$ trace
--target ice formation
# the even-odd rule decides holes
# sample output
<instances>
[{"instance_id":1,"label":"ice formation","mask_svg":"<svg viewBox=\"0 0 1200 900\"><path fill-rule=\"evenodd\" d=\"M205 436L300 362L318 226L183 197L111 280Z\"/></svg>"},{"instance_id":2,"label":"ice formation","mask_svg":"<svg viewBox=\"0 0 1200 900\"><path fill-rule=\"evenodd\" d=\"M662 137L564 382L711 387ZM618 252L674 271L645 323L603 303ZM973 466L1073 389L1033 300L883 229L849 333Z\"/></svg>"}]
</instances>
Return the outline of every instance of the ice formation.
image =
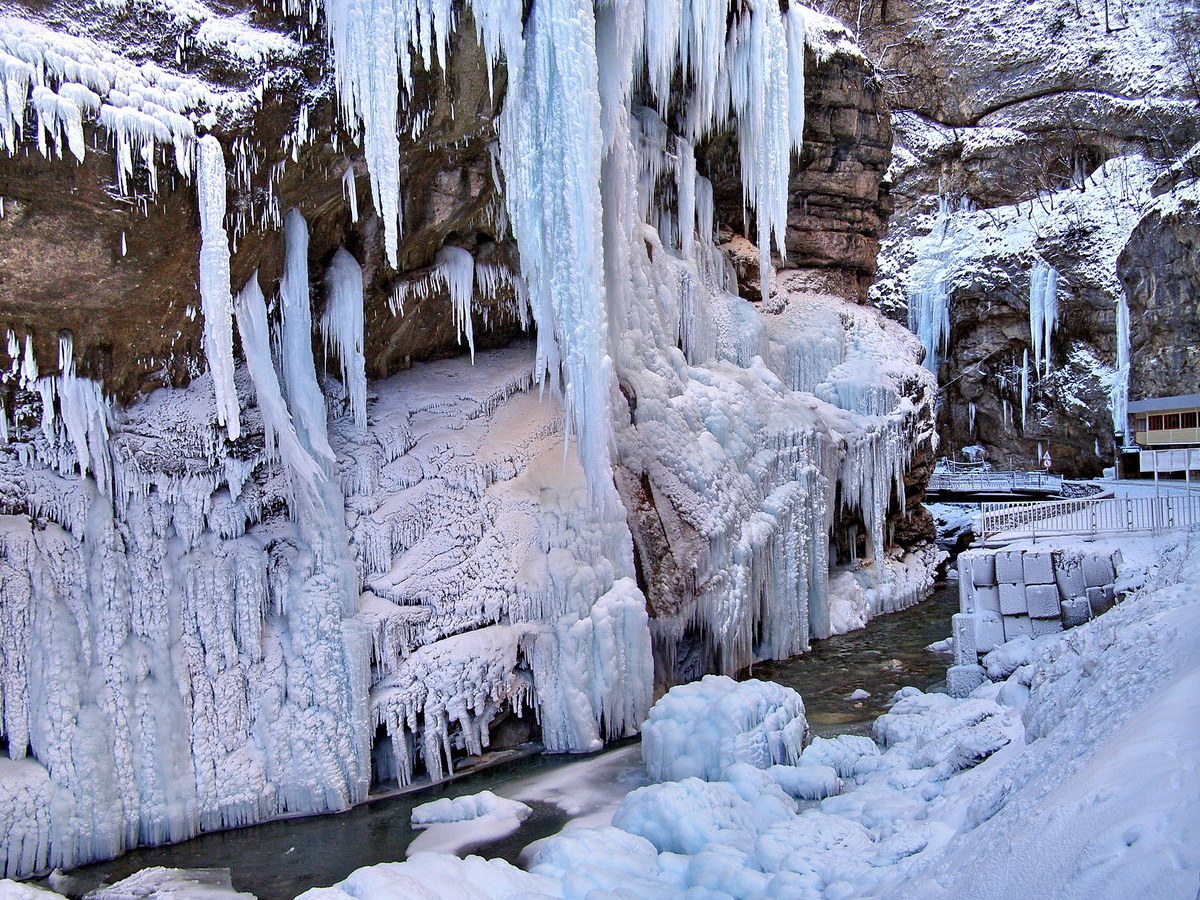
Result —
<instances>
[{"instance_id":1,"label":"ice formation","mask_svg":"<svg viewBox=\"0 0 1200 900\"><path fill-rule=\"evenodd\" d=\"M908 322L910 330L917 336L925 350L925 364L934 374L938 371L941 355L945 352L950 334L950 307L951 249L947 244L948 232L953 226L954 207L947 196L939 196L938 208L932 231L927 240L928 247L918 264L916 276L919 280L915 288L910 291L908 299Z\"/></svg>"},{"instance_id":2,"label":"ice formation","mask_svg":"<svg viewBox=\"0 0 1200 900\"><path fill-rule=\"evenodd\" d=\"M1051 337L1058 323L1058 286L1059 276L1057 270L1040 258L1035 263L1030 273L1029 314L1031 341L1035 366L1042 377L1049 374L1051 363Z\"/></svg>"},{"instance_id":3,"label":"ice formation","mask_svg":"<svg viewBox=\"0 0 1200 900\"><path fill-rule=\"evenodd\" d=\"M473 302L508 287L537 323L537 344L427 365L366 385L362 267L342 248L323 271L324 309L316 323L342 385L323 388L314 354L308 225L298 209L263 214L283 227L284 257L277 302L268 303L256 274L232 297L229 236L244 226L245 210L225 211L227 192L246 188L254 150L242 140L223 148L215 137L150 128L146 85L116 97L114 61L84 72L82 44L68 65L7 19L0 38L25 61L5 68L7 103L22 102L45 72L55 73L58 101L38 92L46 151L71 150L76 121L63 102L100 103L99 121L118 136L120 171L151 140L175 146L178 174L195 177L202 222L201 293L208 370L185 389L160 390L118 413L63 348L59 374L41 376L28 339L9 338L10 376L41 396L42 428L14 422L0 458L4 482L20 486L0 522L0 569L6 593L0 680L8 760L0 764L0 808L24 811L1 819L8 872L30 872L290 812L341 809L366 797L371 781L445 777L464 753L482 753L501 718L534 716L549 750L587 751L641 726L655 683L797 653L844 621L830 603L830 567L836 561L901 604L916 600L902 562L889 558L889 512L904 508L904 470L915 448L932 443L932 380L903 330L862 306L807 292L788 270L771 276L771 245L782 254L790 160L802 141L805 44L823 54L846 38L821 15L771 2L648 4L539 0L523 23L521 4L472 0L472 15L490 62L508 67L498 156L521 275L448 243L409 291L445 287L459 331L473 349ZM444 68L457 15L447 2L325 0L342 119L364 151L387 256L394 266L401 223L396 117L408 109L413 68ZM695 144L727 125L737 129L746 211L757 220L763 307L742 301L714 238L713 185L696 172ZM654 575L663 605L652 620L638 578L631 514L662 530L663 554L687 579ZM774 762L789 762L802 742L802 716L758 729ZM170 109L191 115L221 102L172 75ZM165 86L168 76L124 63L117 76ZM5 106L5 139L23 139L15 112ZM310 137L304 105L290 147ZM644 67L651 95L634 92ZM562 392L538 390L561 375Z\"/></svg>"},{"instance_id":4,"label":"ice formation","mask_svg":"<svg viewBox=\"0 0 1200 900\"><path fill-rule=\"evenodd\" d=\"M208 135L199 141L196 168L196 184L201 223L200 292L204 317L204 348L216 395L217 422L227 428L230 441L240 437L239 408L234 376L233 317L230 277L230 247L224 224L226 209L226 169L223 149L215 137Z\"/></svg>"},{"instance_id":5,"label":"ice formation","mask_svg":"<svg viewBox=\"0 0 1200 900\"><path fill-rule=\"evenodd\" d=\"M809 736L803 701L796 691L773 683L754 680L739 682L725 676L708 675L699 681L676 687L656 703L643 727L642 754L650 778L656 781L680 781L691 776L710 781L718 781L731 766L748 763L764 769L774 765L795 765Z\"/></svg>"},{"instance_id":6,"label":"ice formation","mask_svg":"<svg viewBox=\"0 0 1200 900\"><path fill-rule=\"evenodd\" d=\"M360 427L366 425L366 398L367 384L363 346L363 332L364 326L362 269L352 255L343 248L338 248L325 273L326 309L319 323L327 355L332 349L338 358L342 382L354 423Z\"/></svg>"},{"instance_id":7,"label":"ice formation","mask_svg":"<svg viewBox=\"0 0 1200 900\"><path fill-rule=\"evenodd\" d=\"M499 860L420 854L403 863L364 867L339 884L306 892L301 900L401 900L420 890L444 900L479 894L500 899L532 896L576 900L599 896L675 897L716 895L747 900L837 897L1063 897L1192 896L1200 864L1194 853L1179 853L1200 837L1200 783L1189 769L1170 779L1146 758L1167 746L1186 759L1200 749L1191 697L1200 668L1194 646L1200 631L1196 586L1200 578L1200 557L1193 541L1150 589L1082 627L1043 639L1039 648L1013 647L1006 664L965 699L903 687L868 736L816 737L792 763L762 767L736 762L711 779L680 777L638 788L626 796L609 824L571 827L540 843L524 871ZM678 753L712 758L724 736L712 729L674 747ZM654 707L657 721L674 720L683 734L695 713L684 705L660 712ZM773 712L786 718L786 697L780 692Z\"/></svg>"},{"instance_id":8,"label":"ice formation","mask_svg":"<svg viewBox=\"0 0 1200 900\"><path fill-rule=\"evenodd\" d=\"M1116 364L1110 392L1110 400L1114 433L1124 436L1126 444L1130 444L1132 436L1129 432L1128 413L1128 402L1131 356L1130 337L1130 317L1128 303L1125 293L1120 293L1117 298L1116 311Z\"/></svg>"}]
</instances>

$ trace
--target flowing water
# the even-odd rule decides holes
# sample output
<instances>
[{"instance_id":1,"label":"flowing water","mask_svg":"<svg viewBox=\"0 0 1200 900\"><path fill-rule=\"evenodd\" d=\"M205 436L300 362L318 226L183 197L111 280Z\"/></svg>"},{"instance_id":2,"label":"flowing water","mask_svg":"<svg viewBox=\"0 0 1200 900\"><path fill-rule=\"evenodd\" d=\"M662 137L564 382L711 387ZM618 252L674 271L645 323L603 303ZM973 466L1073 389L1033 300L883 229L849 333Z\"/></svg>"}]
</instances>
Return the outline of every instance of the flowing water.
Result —
<instances>
[{"instance_id":1,"label":"flowing water","mask_svg":"<svg viewBox=\"0 0 1200 900\"><path fill-rule=\"evenodd\" d=\"M825 737L843 733L868 734L873 720L885 711L895 691L907 685L927 690L943 687L947 668L951 663L951 653L926 651L926 646L950 636L950 618L958 609L957 581L938 588L924 601L904 611L875 618L862 629L814 642L808 653L780 661L757 664L745 676L774 681L792 687L801 694L812 733ZM861 700L848 699L855 690L865 691L871 695Z\"/></svg>"},{"instance_id":2,"label":"flowing water","mask_svg":"<svg viewBox=\"0 0 1200 900\"><path fill-rule=\"evenodd\" d=\"M503 796L520 796L533 784L557 780L559 792L572 790L571 771L580 772L579 791L588 789L586 772L610 780L627 779L620 792L636 786L637 753L631 753L628 743L592 756L592 761L571 767L580 757L531 754L441 784L371 801L341 814L294 818L204 835L178 844L137 849L111 861L85 866L70 873L71 884L58 883L57 889L76 897L99 886L112 883L146 867L230 868L235 888L255 894L262 900L289 900L309 887L330 885L362 866L404 859L408 845L418 833L409 825L412 808L430 800L491 790ZM953 581L913 608L872 620L864 629L813 643L810 652L792 659L757 665L744 676L772 680L794 687L803 697L813 734L867 733L873 719L885 711L894 691L907 684L928 690L944 680L949 654L926 651L926 646L950 635L950 617L957 609L957 586ZM526 799L534 811L516 833L465 849L486 856L500 856L515 862L522 846L557 832L569 818L558 804ZM858 688L871 694L863 700L846 699ZM603 768L606 756L618 764Z\"/></svg>"}]
</instances>

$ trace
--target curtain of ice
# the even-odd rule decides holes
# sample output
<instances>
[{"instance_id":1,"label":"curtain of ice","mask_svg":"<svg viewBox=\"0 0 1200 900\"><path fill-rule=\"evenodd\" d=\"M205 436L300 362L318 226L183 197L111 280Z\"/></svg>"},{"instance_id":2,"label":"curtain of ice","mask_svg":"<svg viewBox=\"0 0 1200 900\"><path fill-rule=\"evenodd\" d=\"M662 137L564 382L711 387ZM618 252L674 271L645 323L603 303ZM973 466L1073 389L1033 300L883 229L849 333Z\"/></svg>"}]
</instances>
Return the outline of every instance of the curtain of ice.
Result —
<instances>
[{"instance_id":1,"label":"curtain of ice","mask_svg":"<svg viewBox=\"0 0 1200 900\"><path fill-rule=\"evenodd\" d=\"M302 553L290 574L285 610L291 643L304 648L304 656L289 673L289 696L283 700L278 714L285 729L295 734L318 734L321 740L282 747L271 762L289 775L284 779L286 808L309 810L342 809L364 797L370 778L368 704L371 635L358 623L350 620L357 608L359 587L345 522L345 502L337 479L332 477L335 456L328 439L325 402L317 380L312 345L307 223L295 208L285 216L285 269L280 283L282 370L287 402L293 416L298 441L326 477L299 484L295 519Z\"/></svg>"},{"instance_id":2,"label":"curtain of ice","mask_svg":"<svg viewBox=\"0 0 1200 900\"><path fill-rule=\"evenodd\" d=\"M1059 273L1043 259L1037 259L1030 273L1029 316L1034 365L1041 377L1049 374L1051 363L1051 338L1058 321L1058 300L1057 296Z\"/></svg>"},{"instance_id":3,"label":"curtain of ice","mask_svg":"<svg viewBox=\"0 0 1200 900\"><path fill-rule=\"evenodd\" d=\"M361 429L366 423L366 379L364 349L364 307L362 270L356 259L344 248L338 248L325 273L326 306L320 324L326 356L332 350L338 358L343 388L354 423Z\"/></svg>"},{"instance_id":4,"label":"curtain of ice","mask_svg":"<svg viewBox=\"0 0 1200 900\"><path fill-rule=\"evenodd\" d=\"M915 269L918 281L909 296L908 313L908 328L917 336L925 350L925 365L932 372L937 373L950 336L950 320L949 313L950 297L949 282L952 273L950 267L951 252L946 243L951 227L954 210L949 197L939 196L937 213L932 232L928 239L929 248Z\"/></svg>"},{"instance_id":5,"label":"curtain of ice","mask_svg":"<svg viewBox=\"0 0 1200 900\"><path fill-rule=\"evenodd\" d=\"M196 168L196 187L201 220L200 290L204 320L204 348L215 391L218 423L226 427L230 440L236 440L240 434L239 407L234 378L233 337L233 304L230 282L230 247L224 224L226 206L226 169L223 149L215 137L207 135L199 141Z\"/></svg>"}]
</instances>

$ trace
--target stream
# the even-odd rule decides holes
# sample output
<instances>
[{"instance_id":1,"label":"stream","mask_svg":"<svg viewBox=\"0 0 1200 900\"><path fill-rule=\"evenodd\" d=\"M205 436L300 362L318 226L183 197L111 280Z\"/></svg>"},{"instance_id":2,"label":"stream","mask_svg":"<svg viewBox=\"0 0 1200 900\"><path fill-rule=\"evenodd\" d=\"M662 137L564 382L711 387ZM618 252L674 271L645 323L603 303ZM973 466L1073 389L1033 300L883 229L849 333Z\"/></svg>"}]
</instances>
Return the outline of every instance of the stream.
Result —
<instances>
[{"instance_id":1,"label":"stream","mask_svg":"<svg viewBox=\"0 0 1200 900\"><path fill-rule=\"evenodd\" d=\"M523 846L556 833L572 818L614 806L626 792L644 781L635 740L586 756L547 755L533 752L443 783L369 801L344 813L292 818L231 830L204 834L178 844L136 849L116 859L75 869L54 888L75 898L151 866L231 869L234 886L263 900L289 900L308 888L338 882L359 867L404 859L409 845L420 832L409 825L412 808L440 797L455 797L486 790L525 801L534 811L516 832L462 848L465 852L517 861ZM758 664L742 676L782 682L802 693L812 734L869 733L871 721L885 711L894 691L909 684L928 691L943 682L950 654L930 652L924 647L950 635L950 617L958 607L957 583L953 580L910 609L874 619L858 631L815 642L808 653L782 661ZM871 694L862 700L847 699L858 688Z\"/></svg>"}]
</instances>

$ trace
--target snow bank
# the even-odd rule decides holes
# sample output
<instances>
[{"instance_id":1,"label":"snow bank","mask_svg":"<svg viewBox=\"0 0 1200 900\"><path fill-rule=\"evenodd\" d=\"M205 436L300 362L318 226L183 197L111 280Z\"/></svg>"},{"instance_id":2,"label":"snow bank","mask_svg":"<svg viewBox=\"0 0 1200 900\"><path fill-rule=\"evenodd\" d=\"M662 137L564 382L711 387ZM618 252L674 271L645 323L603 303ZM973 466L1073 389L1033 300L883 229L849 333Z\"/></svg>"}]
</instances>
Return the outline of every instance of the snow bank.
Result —
<instances>
[{"instance_id":1,"label":"snow bank","mask_svg":"<svg viewBox=\"0 0 1200 900\"><path fill-rule=\"evenodd\" d=\"M516 831L533 811L526 803L500 797L489 791L484 791L477 794L454 798L443 798L415 807L412 813L412 826L423 830L410 844L407 851L409 856L426 851L452 852L487 841L497 840Z\"/></svg>"}]
</instances>

